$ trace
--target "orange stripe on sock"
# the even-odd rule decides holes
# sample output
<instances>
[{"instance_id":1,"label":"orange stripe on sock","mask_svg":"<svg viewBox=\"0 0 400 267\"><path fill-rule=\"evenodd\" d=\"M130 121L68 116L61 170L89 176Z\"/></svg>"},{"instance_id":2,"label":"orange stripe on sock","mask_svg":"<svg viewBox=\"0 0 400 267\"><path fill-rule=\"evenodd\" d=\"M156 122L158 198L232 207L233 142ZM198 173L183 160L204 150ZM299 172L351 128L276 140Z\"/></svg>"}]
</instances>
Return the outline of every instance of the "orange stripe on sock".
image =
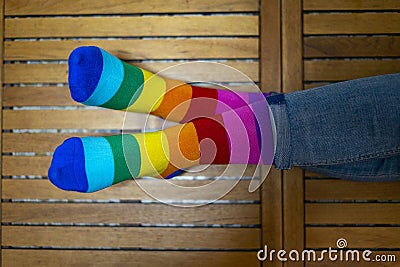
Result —
<instances>
[{"instance_id":1,"label":"orange stripe on sock","mask_svg":"<svg viewBox=\"0 0 400 267\"><path fill-rule=\"evenodd\" d=\"M166 92L163 99L161 103L157 109L151 112L151 114L162 117L162 118L174 121L182 121L190 106L190 101L192 97L192 87L188 84L181 81L173 80L169 79L165 79L166 85Z\"/></svg>"}]
</instances>

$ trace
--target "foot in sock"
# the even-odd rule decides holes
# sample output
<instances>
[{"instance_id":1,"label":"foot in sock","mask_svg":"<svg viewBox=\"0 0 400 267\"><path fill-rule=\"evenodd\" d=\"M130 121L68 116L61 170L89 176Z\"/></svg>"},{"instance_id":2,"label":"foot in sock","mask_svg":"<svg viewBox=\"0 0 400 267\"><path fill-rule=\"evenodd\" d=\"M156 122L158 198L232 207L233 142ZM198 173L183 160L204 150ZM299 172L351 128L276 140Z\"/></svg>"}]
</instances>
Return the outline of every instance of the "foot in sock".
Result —
<instances>
[{"instance_id":1,"label":"foot in sock","mask_svg":"<svg viewBox=\"0 0 400 267\"><path fill-rule=\"evenodd\" d=\"M207 88L194 86L181 81L164 78L145 70L131 65L115 57L102 49L92 46L76 48L71 54L68 61L69 69L69 85L72 98L77 101L86 105L99 106L111 109L122 110L144 113L149 113L175 122L186 122L199 117L208 117L255 102L261 101L267 94L252 92L235 92L228 90Z\"/></svg>"},{"instance_id":2,"label":"foot in sock","mask_svg":"<svg viewBox=\"0 0 400 267\"><path fill-rule=\"evenodd\" d=\"M129 134L101 137L76 137L68 139L56 149L48 174L50 180L53 184L62 189L83 192L92 192L100 190L122 181L143 176L150 176L162 178L170 178L180 173L182 168L187 168L199 164L257 164L261 162L265 164L271 164L273 156L273 138L268 109L264 100L208 118L199 118L187 123L156 132L136 134Z\"/></svg>"}]
</instances>

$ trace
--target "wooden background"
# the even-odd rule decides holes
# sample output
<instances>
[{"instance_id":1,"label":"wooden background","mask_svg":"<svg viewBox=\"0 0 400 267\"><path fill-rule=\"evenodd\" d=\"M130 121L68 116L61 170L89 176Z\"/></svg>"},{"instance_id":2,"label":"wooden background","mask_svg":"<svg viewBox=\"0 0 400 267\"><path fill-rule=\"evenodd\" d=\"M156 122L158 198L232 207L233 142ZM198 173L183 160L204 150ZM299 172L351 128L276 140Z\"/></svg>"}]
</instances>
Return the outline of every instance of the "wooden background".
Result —
<instances>
[{"instance_id":1,"label":"wooden background","mask_svg":"<svg viewBox=\"0 0 400 267\"><path fill-rule=\"evenodd\" d=\"M79 0L75 1L39 0L3 0L0 7L2 47L1 52L2 109L1 212L1 266L260 266L255 253L266 244L273 249L294 249L335 247L337 238L346 238L350 248L362 248L396 255L400 262L400 183L357 183L336 180L295 169L282 172L273 170L261 190L251 194L246 191L255 167L247 168L245 178L225 197L212 204L196 208L178 208L162 204L149 197L132 180L94 194L67 193L55 188L47 181L47 171L54 148L67 137L119 133L124 113L85 107L72 101L68 93L66 60L71 50L80 45L98 45L133 64L157 71L181 62L200 60L224 63L243 71L264 90L288 92L349 79L385 73L400 72L400 0L366 0L362 1L336 0L251 0L241 1L217 0L135 1ZM209 183L224 170L224 166L215 166L194 175L188 172L174 181L180 185L193 186ZM250 85L240 78L216 72L210 79L244 91ZM262 264L266 266L336 266L337 262L309 263L275 261ZM140 130L145 120L142 115L132 114L128 129ZM190 79L190 74L171 73L173 78ZM150 127L159 128L161 120L152 117ZM157 181L145 180L151 187L161 187ZM234 172L223 177L228 182L236 177ZM361 261L347 266L366 266ZM195 203L188 195L187 201Z\"/></svg>"}]
</instances>

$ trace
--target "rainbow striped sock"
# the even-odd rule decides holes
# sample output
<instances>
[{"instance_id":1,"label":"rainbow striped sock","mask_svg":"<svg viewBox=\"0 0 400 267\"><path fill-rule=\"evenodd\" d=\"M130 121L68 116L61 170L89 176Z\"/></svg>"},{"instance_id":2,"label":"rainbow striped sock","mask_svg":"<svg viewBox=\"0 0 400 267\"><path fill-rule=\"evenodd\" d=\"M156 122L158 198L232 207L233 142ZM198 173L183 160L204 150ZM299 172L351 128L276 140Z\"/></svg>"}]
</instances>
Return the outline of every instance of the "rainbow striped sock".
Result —
<instances>
[{"instance_id":1,"label":"rainbow striped sock","mask_svg":"<svg viewBox=\"0 0 400 267\"><path fill-rule=\"evenodd\" d=\"M125 180L145 176L150 176L162 178L170 178L180 173L180 169L200 164L257 164L261 162L265 164L271 164L273 156L273 142L272 129L265 101L261 101L208 118L199 118L187 123L156 132L136 134L129 134L101 137L87 137L79 138L75 137L68 139L56 149L48 174L50 180L53 184L62 189L83 192L92 192L100 190Z\"/></svg>"},{"instance_id":2,"label":"rainbow striped sock","mask_svg":"<svg viewBox=\"0 0 400 267\"><path fill-rule=\"evenodd\" d=\"M131 65L115 57L102 49L92 46L76 48L71 54L68 61L69 69L69 85L72 98L77 101L86 105L99 106L111 109L122 110L144 113L149 113L170 120L178 122L186 122L197 117L208 117L255 102L260 101L269 94L242 92L233 92L229 90L221 90L194 86L180 81L163 78L148 71Z\"/></svg>"}]
</instances>

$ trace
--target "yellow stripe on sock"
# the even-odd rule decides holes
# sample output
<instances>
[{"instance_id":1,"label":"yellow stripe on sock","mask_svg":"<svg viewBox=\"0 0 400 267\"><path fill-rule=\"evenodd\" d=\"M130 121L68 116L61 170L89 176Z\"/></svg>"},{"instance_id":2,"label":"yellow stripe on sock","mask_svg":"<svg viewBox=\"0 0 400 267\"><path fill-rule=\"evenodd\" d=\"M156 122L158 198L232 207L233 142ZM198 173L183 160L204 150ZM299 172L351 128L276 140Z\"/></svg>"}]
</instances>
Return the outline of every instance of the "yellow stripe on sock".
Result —
<instances>
[{"instance_id":1,"label":"yellow stripe on sock","mask_svg":"<svg viewBox=\"0 0 400 267\"><path fill-rule=\"evenodd\" d=\"M147 176L160 177L160 174L168 167L169 159L169 149L167 137L163 131L156 132L147 133L139 134L134 134L140 148L141 162L141 166L139 176Z\"/></svg>"},{"instance_id":2,"label":"yellow stripe on sock","mask_svg":"<svg viewBox=\"0 0 400 267\"><path fill-rule=\"evenodd\" d=\"M166 83L163 78L148 71L143 69L140 70L143 72L144 78L144 86L142 91L140 95L136 101L130 106L125 110L129 111L148 113L157 109L161 103L164 95L166 91Z\"/></svg>"}]
</instances>

